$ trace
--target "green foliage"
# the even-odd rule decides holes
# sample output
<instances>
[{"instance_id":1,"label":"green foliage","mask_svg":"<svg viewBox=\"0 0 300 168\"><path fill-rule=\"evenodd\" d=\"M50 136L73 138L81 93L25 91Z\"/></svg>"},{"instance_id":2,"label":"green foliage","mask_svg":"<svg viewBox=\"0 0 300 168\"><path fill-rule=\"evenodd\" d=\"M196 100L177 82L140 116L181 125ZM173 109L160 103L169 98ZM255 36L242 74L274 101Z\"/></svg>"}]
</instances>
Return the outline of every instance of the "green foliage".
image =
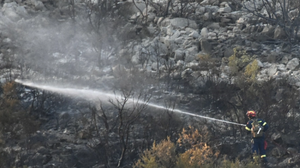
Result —
<instances>
[{"instance_id":1,"label":"green foliage","mask_svg":"<svg viewBox=\"0 0 300 168\"><path fill-rule=\"evenodd\" d=\"M154 141L152 148L149 150L144 151L140 158L137 162L134 167L139 168L153 168L151 167L164 168L196 168L200 166L208 165L212 165L214 159L218 156L219 152L215 152L211 147L207 145L207 143L203 141L206 138L207 134L200 134L198 130L193 128L192 126L187 129L183 129L178 140L176 144L170 141L170 137L156 145ZM177 147L185 148L185 152L183 153L176 154L175 150L177 145Z\"/></svg>"},{"instance_id":2,"label":"green foliage","mask_svg":"<svg viewBox=\"0 0 300 168\"><path fill-rule=\"evenodd\" d=\"M187 128L189 129L183 129L177 142L178 145L186 148L185 152L179 155L178 163L176 164L181 165L185 165L183 166L178 166L181 168L188 166L189 167L200 166L208 163L212 163L213 162L213 158L216 158L219 154L219 152L214 152L211 147L207 145L206 140L208 136L207 132L202 133L202 134L196 129L192 127Z\"/></svg>"},{"instance_id":3,"label":"green foliage","mask_svg":"<svg viewBox=\"0 0 300 168\"><path fill-rule=\"evenodd\" d=\"M230 67L231 71L232 74L236 74L238 71L238 59L236 55L236 49L234 49L234 54L228 58L228 62L229 60L228 65Z\"/></svg>"},{"instance_id":4,"label":"green foliage","mask_svg":"<svg viewBox=\"0 0 300 168\"><path fill-rule=\"evenodd\" d=\"M258 72L259 69L258 62L256 59L251 63L250 63L246 66L245 71L244 73L247 78L251 81L254 81Z\"/></svg>"},{"instance_id":5,"label":"green foliage","mask_svg":"<svg viewBox=\"0 0 300 168\"><path fill-rule=\"evenodd\" d=\"M199 59L199 64L201 69L206 70L212 70L217 69L215 68L219 66L217 64L219 63L218 59L214 58L211 57L211 55L204 53L202 54L198 54L197 56Z\"/></svg>"},{"instance_id":6,"label":"green foliage","mask_svg":"<svg viewBox=\"0 0 300 168\"><path fill-rule=\"evenodd\" d=\"M249 160L245 161L247 162L245 163L240 162L237 158L235 161L232 161L225 159L221 162L220 168L260 168L261 166L258 160L257 159L253 161Z\"/></svg>"},{"instance_id":7,"label":"green foliage","mask_svg":"<svg viewBox=\"0 0 300 168\"><path fill-rule=\"evenodd\" d=\"M211 147L206 143L208 135L207 132L201 133L196 129L192 127L182 130L176 143L171 142L169 137L158 144L154 142L152 148L143 152L139 160L135 163L134 168L201 168L260 168L260 158L256 159L253 161L249 160L242 162L237 159L235 161L231 161L224 158L218 160L219 152ZM175 148L183 148L184 152L180 153L176 153Z\"/></svg>"},{"instance_id":8,"label":"green foliage","mask_svg":"<svg viewBox=\"0 0 300 168\"><path fill-rule=\"evenodd\" d=\"M238 74L240 71L254 59L255 58L250 56L246 53L247 52L238 48L233 48L234 54L228 58L228 66L229 66L231 70L231 74L234 75Z\"/></svg>"},{"instance_id":9,"label":"green foliage","mask_svg":"<svg viewBox=\"0 0 300 168\"><path fill-rule=\"evenodd\" d=\"M198 54L197 56L200 60L201 61L207 61L211 59L211 56L210 55L205 53L206 54Z\"/></svg>"},{"instance_id":10,"label":"green foliage","mask_svg":"<svg viewBox=\"0 0 300 168\"><path fill-rule=\"evenodd\" d=\"M170 138L167 138L167 140L164 140L158 144L157 145L154 141L152 148L149 150L144 151L137 163L134 166L134 167L139 168L170 168L175 166L176 160L176 155L175 148L176 150L175 144L170 141Z\"/></svg>"}]
</instances>

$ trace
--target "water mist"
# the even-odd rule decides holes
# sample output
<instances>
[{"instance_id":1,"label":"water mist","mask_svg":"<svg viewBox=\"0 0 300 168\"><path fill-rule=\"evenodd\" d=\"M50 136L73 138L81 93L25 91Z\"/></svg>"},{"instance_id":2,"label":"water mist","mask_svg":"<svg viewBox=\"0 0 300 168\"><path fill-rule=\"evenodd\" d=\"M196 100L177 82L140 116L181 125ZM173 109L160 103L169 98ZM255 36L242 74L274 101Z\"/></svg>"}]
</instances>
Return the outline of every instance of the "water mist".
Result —
<instances>
[{"instance_id":1,"label":"water mist","mask_svg":"<svg viewBox=\"0 0 300 168\"><path fill-rule=\"evenodd\" d=\"M18 79L14 81L16 82L26 86L40 89L58 93L66 95L66 96L77 97L93 100L99 100L108 102L111 99L115 98L119 99L123 96L96 90L84 89L67 88L51 86L47 85L37 84L31 82L19 80ZM224 123L242 126L247 126L244 124L242 124L234 122L209 117L191 113L189 112L183 111L179 109L173 109L169 108L159 105L151 103L140 101L139 104L145 104L150 107L156 108L164 110L168 110L179 114L182 114L191 116L205 119ZM133 100L132 99L128 100L133 102Z\"/></svg>"}]
</instances>

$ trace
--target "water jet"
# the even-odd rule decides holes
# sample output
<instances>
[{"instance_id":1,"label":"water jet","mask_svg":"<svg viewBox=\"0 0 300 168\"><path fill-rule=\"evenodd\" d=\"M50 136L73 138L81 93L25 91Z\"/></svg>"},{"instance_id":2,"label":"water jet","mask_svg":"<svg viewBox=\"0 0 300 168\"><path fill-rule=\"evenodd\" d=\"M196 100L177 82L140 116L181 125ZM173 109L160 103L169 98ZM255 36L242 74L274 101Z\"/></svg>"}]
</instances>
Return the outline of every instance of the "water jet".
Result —
<instances>
[{"instance_id":1,"label":"water jet","mask_svg":"<svg viewBox=\"0 0 300 168\"><path fill-rule=\"evenodd\" d=\"M39 84L34 83L29 81L24 81L16 79L15 82L19 83L25 86L31 87L44 90L63 94L67 96L79 97L83 98L94 99L100 99L103 101L108 101L109 99L116 98L123 98L119 95L113 94L97 90L84 89L66 88L47 85ZM150 103L141 101L137 103L144 104L148 105L147 106L164 110L168 110L173 112L175 113L187 115L191 116L205 119L224 123L236 125L241 126L247 126L244 124L242 124L225 120L219 119L214 118L196 114L177 109L168 108L163 106L152 103Z\"/></svg>"}]
</instances>

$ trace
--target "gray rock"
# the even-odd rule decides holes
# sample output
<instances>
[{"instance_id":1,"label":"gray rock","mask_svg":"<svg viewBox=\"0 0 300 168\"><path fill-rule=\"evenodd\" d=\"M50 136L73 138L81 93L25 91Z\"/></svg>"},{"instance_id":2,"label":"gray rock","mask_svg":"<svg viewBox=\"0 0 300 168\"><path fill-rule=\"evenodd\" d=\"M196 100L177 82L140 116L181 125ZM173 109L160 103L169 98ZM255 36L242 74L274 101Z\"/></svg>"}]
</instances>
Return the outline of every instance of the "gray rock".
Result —
<instances>
[{"instance_id":1,"label":"gray rock","mask_svg":"<svg viewBox=\"0 0 300 168\"><path fill-rule=\"evenodd\" d=\"M215 29L219 30L220 29L220 25L219 22L214 22L210 24L206 27L209 29L214 29L215 31Z\"/></svg>"},{"instance_id":2,"label":"gray rock","mask_svg":"<svg viewBox=\"0 0 300 168\"><path fill-rule=\"evenodd\" d=\"M298 58L294 58L288 62L286 66L286 69L290 70L294 70L299 64L299 59Z\"/></svg>"},{"instance_id":3,"label":"gray rock","mask_svg":"<svg viewBox=\"0 0 300 168\"><path fill-rule=\"evenodd\" d=\"M295 156L299 154L298 150L294 148L290 147L287 148L287 153L292 156Z\"/></svg>"},{"instance_id":4,"label":"gray rock","mask_svg":"<svg viewBox=\"0 0 300 168\"><path fill-rule=\"evenodd\" d=\"M219 3L219 0L204 0L199 4L204 5L219 5L220 1Z\"/></svg>"},{"instance_id":5,"label":"gray rock","mask_svg":"<svg viewBox=\"0 0 300 168\"><path fill-rule=\"evenodd\" d=\"M271 65L267 70L267 75L271 77L271 76L275 75L275 74L277 71L277 66L275 65Z\"/></svg>"},{"instance_id":6,"label":"gray rock","mask_svg":"<svg viewBox=\"0 0 300 168\"><path fill-rule=\"evenodd\" d=\"M230 47L226 47L223 55L225 57L229 57L233 55L234 53L232 48Z\"/></svg>"},{"instance_id":7,"label":"gray rock","mask_svg":"<svg viewBox=\"0 0 300 168\"><path fill-rule=\"evenodd\" d=\"M195 29L199 28L198 27L195 21L193 20L188 19L184 18L175 18L170 20L170 24L174 27L180 29L184 29L188 27Z\"/></svg>"},{"instance_id":8,"label":"gray rock","mask_svg":"<svg viewBox=\"0 0 300 168\"><path fill-rule=\"evenodd\" d=\"M196 59L196 55L191 54L187 51L186 50L185 55L186 55L184 60L186 64L187 63L194 61Z\"/></svg>"},{"instance_id":9,"label":"gray rock","mask_svg":"<svg viewBox=\"0 0 300 168\"><path fill-rule=\"evenodd\" d=\"M180 60L184 60L185 52L179 49L177 49L176 51L175 49L175 53L174 60L176 61Z\"/></svg>"},{"instance_id":10,"label":"gray rock","mask_svg":"<svg viewBox=\"0 0 300 168\"><path fill-rule=\"evenodd\" d=\"M203 16L203 20L208 21L212 19L212 15L211 12L206 12Z\"/></svg>"},{"instance_id":11,"label":"gray rock","mask_svg":"<svg viewBox=\"0 0 300 168\"><path fill-rule=\"evenodd\" d=\"M259 0L254 0L252 1L247 1L244 3L243 4L244 9L245 11L249 10L252 11L257 10L261 10L263 6L263 2Z\"/></svg>"},{"instance_id":12,"label":"gray rock","mask_svg":"<svg viewBox=\"0 0 300 168\"><path fill-rule=\"evenodd\" d=\"M278 26L278 27L275 28L274 34L274 38L277 39L285 39L287 37L285 32L282 28Z\"/></svg>"},{"instance_id":13,"label":"gray rock","mask_svg":"<svg viewBox=\"0 0 300 168\"><path fill-rule=\"evenodd\" d=\"M228 6L226 7L219 8L218 12L221 13L229 13L233 10Z\"/></svg>"},{"instance_id":14,"label":"gray rock","mask_svg":"<svg viewBox=\"0 0 300 168\"><path fill-rule=\"evenodd\" d=\"M202 39L207 39L208 37L208 32L209 32L207 28L205 27L201 29L201 34L200 32L201 36Z\"/></svg>"},{"instance_id":15,"label":"gray rock","mask_svg":"<svg viewBox=\"0 0 300 168\"><path fill-rule=\"evenodd\" d=\"M196 7L195 13L198 15L203 15L205 13L206 9L205 7L201 6L197 8Z\"/></svg>"},{"instance_id":16,"label":"gray rock","mask_svg":"<svg viewBox=\"0 0 300 168\"><path fill-rule=\"evenodd\" d=\"M20 20L21 18L17 12L16 12L18 7L19 7L16 2L13 2L9 3L5 3L2 8L1 11L3 12L3 16L4 15L11 20L16 21Z\"/></svg>"},{"instance_id":17,"label":"gray rock","mask_svg":"<svg viewBox=\"0 0 300 168\"><path fill-rule=\"evenodd\" d=\"M188 68L193 69L191 70L196 71L200 69L199 63L194 60L195 61L193 61L189 63L187 63L185 67Z\"/></svg>"},{"instance_id":18,"label":"gray rock","mask_svg":"<svg viewBox=\"0 0 300 168\"><path fill-rule=\"evenodd\" d=\"M269 37L273 37L274 35L275 27L271 25L268 25L264 27L261 33L264 35L268 36Z\"/></svg>"},{"instance_id":19,"label":"gray rock","mask_svg":"<svg viewBox=\"0 0 300 168\"><path fill-rule=\"evenodd\" d=\"M43 10L45 8L43 2L36 0L31 0L31 2L34 6L36 10Z\"/></svg>"},{"instance_id":20,"label":"gray rock","mask_svg":"<svg viewBox=\"0 0 300 168\"><path fill-rule=\"evenodd\" d=\"M191 77L192 71L193 73L192 69L188 68L184 70L181 75L181 78L187 78Z\"/></svg>"},{"instance_id":21,"label":"gray rock","mask_svg":"<svg viewBox=\"0 0 300 168\"><path fill-rule=\"evenodd\" d=\"M72 118L72 116L67 112L62 112L61 114L60 112L59 119L59 127L62 129L66 128L71 120Z\"/></svg>"},{"instance_id":22,"label":"gray rock","mask_svg":"<svg viewBox=\"0 0 300 168\"><path fill-rule=\"evenodd\" d=\"M189 37L191 37L195 39L198 39L199 37L199 33L196 31L192 31L189 35Z\"/></svg>"},{"instance_id":23,"label":"gray rock","mask_svg":"<svg viewBox=\"0 0 300 168\"><path fill-rule=\"evenodd\" d=\"M203 38L200 42L201 48L201 50L207 54L211 54L212 50L212 46L207 40L203 40Z\"/></svg>"},{"instance_id":24,"label":"gray rock","mask_svg":"<svg viewBox=\"0 0 300 168\"><path fill-rule=\"evenodd\" d=\"M140 61L140 56L136 54L131 57L131 62L134 64L138 64Z\"/></svg>"}]
</instances>

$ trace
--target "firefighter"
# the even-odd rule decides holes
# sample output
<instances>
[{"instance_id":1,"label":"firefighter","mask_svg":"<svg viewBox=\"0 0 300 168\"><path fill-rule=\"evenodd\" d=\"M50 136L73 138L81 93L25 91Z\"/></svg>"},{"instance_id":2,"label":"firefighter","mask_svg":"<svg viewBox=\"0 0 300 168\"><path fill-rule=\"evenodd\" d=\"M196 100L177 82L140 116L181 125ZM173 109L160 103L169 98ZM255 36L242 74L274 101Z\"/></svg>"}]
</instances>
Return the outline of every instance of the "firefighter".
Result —
<instances>
[{"instance_id":1,"label":"firefighter","mask_svg":"<svg viewBox=\"0 0 300 168\"><path fill-rule=\"evenodd\" d=\"M269 127L267 123L263 120L256 117L256 112L254 111L247 111L247 113L246 114L249 119L249 120L246 125L246 130L250 132L252 136L252 151L254 155L255 156L253 157L261 155L259 156L262 158L263 162L267 162L266 153L266 145L264 132L267 131L268 127Z\"/></svg>"}]
</instances>

